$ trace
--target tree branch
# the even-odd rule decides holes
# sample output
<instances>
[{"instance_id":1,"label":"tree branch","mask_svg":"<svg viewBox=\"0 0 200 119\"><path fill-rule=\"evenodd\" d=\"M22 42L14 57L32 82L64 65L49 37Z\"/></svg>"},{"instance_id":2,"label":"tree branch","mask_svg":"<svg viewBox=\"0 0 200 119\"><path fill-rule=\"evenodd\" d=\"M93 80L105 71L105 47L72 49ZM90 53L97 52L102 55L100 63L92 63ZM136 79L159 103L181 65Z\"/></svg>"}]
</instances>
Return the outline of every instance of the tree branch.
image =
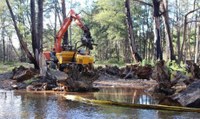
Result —
<instances>
[{"instance_id":1,"label":"tree branch","mask_svg":"<svg viewBox=\"0 0 200 119\"><path fill-rule=\"evenodd\" d=\"M138 2L144 5L149 5L147 6L153 7L153 5L149 3L145 2L141 0L132 0Z\"/></svg>"},{"instance_id":2,"label":"tree branch","mask_svg":"<svg viewBox=\"0 0 200 119\"><path fill-rule=\"evenodd\" d=\"M200 22L200 20L193 20L185 22L188 24L189 23L196 22Z\"/></svg>"},{"instance_id":3,"label":"tree branch","mask_svg":"<svg viewBox=\"0 0 200 119\"><path fill-rule=\"evenodd\" d=\"M185 14L185 18L186 17L190 14L200 9L200 7L197 8L193 10L192 10Z\"/></svg>"}]
</instances>

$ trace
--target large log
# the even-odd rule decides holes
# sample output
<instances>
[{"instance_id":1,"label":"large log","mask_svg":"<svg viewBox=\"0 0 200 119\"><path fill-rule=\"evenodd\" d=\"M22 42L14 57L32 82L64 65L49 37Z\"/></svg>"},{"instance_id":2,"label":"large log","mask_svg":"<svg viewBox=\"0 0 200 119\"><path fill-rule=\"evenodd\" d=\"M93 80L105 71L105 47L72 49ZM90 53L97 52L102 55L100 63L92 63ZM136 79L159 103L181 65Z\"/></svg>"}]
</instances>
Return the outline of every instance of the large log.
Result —
<instances>
[{"instance_id":1,"label":"large log","mask_svg":"<svg viewBox=\"0 0 200 119\"><path fill-rule=\"evenodd\" d=\"M196 80L198 81L195 81L186 88L186 89L179 93L174 96L173 99L178 101L182 106L195 107L200 107L200 80Z\"/></svg>"}]
</instances>

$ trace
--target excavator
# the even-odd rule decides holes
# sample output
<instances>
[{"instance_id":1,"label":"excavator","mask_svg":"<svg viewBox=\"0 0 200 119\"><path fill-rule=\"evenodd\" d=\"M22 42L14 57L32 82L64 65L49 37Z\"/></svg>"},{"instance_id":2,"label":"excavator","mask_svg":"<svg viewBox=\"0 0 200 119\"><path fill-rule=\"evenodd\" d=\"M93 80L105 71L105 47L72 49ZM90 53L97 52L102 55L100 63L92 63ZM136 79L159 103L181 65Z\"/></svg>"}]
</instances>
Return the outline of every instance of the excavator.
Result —
<instances>
[{"instance_id":1,"label":"excavator","mask_svg":"<svg viewBox=\"0 0 200 119\"><path fill-rule=\"evenodd\" d=\"M93 48L93 45L95 45L90 32L89 28L85 25L83 23L81 20L80 16L77 14L75 12L72 8L69 12L67 19L66 17L61 27L56 36L56 38L53 50L51 51L47 51L43 52L44 55L48 64L54 63L56 67L62 71L66 71L64 70L68 68L66 67L73 66L71 65L78 67L78 70L81 71L85 70L87 68L91 69L93 66L94 61L94 57L90 55L90 50L94 49ZM77 26L78 26L83 30L83 34L80 41L76 42L74 46L72 46L68 44L62 44L62 39L64 35L68 29L70 25L73 21L75 22ZM80 44L79 46L77 45ZM81 41L81 45L80 43Z\"/></svg>"}]
</instances>

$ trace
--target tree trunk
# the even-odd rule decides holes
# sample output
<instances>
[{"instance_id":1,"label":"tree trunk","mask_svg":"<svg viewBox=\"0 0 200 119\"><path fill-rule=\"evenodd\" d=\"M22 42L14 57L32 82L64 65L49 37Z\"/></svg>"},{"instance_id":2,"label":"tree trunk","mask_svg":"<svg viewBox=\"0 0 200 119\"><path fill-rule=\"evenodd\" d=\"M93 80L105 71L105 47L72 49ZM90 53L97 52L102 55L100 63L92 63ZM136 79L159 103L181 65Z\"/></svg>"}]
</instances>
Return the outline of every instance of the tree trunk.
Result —
<instances>
[{"instance_id":1,"label":"tree trunk","mask_svg":"<svg viewBox=\"0 0 200 119\"><path fill-rule=\"evenodd\" d=\"M181 46L180 42L181 44L180 39L180 34L181 36L180 29L180 25L181 24L177 24L176 28L177 36L177 46L178 52L177 50L178 59L178 63L180 63L180 59L181 60L180 58L181 50ZM179 19L179 10L180 12L178 0L176 0L176 9L177 7L176 12L176 22L178 23Z\"/></svg>"},{"instance_id":2,"label":"tree trunk","mask_svg":"<svg viewBox=\"0 0 200 119\"><path fill-rule=\"evenodd\" d=\"M6 58L5 60L6 53L5 49L6 51L5 46L5 25L4 27L5 23L5 18L2 18L2 22L1 26L2 24L1 37L2 41L3 45L2 43L3 47L3 63L5 63L5 62Z\"/></svg>"},{"instance_id":3,"label":"tree trunk","mask_svg":"<svg viewBox=\"0 0 200 119\"><path fill-rule=\"evenodd\" d=\"M39 52L35 49L37 49L37 35L36 24L36 20L35 15L36 17L35 8L35 0L31 0L30 2L31 12L31 32L32 36L31 34L32 40L32 47L35 59L37 60L37 55L36 53ZM35 69L39 69L38 61L37 61L37 65L34 65Z\"/></svg>"},{"instance_id":4,"label":"tree trunk","mask_svg":"<svg viewBox=\"0 0 200 119\"><path fill-rule=\"evenodd\" d=\"M38 20L37 25L38 23L37 29L38 33L36 34L38 34L37 45L38 52L40 55L40 51L42 54L43 50L43 0L38 0Z\"/></svg>"},{"instance_id":5,"label":"tree trunk","mask_svg":"<svg viewBox=\"0 0 200 119\"><path fill-rule=\"evenodd\" d=\"M191 49L192 45L191 47L190 42L189 34L191 34L191 24L189 28L188 26L188 31L189 31L187 36L188 42L187 43L188 49L187 47L188 51L189 56L188 56L191 61L192 59L192 53Z\"/></svg>"},{"instance_id":6,"label":"tree trunk","mask_svg":"<svg viewBox=\"0 0 200 119\"><path fill-rule=\"evenodd\" d=\"M197 37L196 44L195 57L195 63L197 63L199 54L198 52L199 48L197 47L199 47L200 33L200 23L197 27Z\"/></svg>"},{"instance_id":7,"label":"tree trunk","mask_svg":"<svg viewBox=\"0 0 200 119\"><path fill-rule=\"evenodd\" d=\"M65 0L62 0L62 9L63 21L63 23L66 18L66 11ZM67 46L69 42L68 41L68 30L67 30L64 35L63 41L63 45L66 46Z\"/></svg>"},{"instance_id":8,"label":"tree trunk","mask_svg":"<svg viewBox=\"0 0 200 119\"><path fill-rule=\"evenodd\" d=\"M156 0L152 0L153 4L154 12L154 38L155 52L156 59L162 60L163 58L163 56L161 48L160 32L160 21L159 16L160 18L159 10L160 2L159 2Z\"/></svg>"},{"instance_id":9,"label":"tree trunk","mask_svg":"<svg viewBox=\"0 0 200 119\"><path fill-rule=\"evenodd\" d=\"M37 21L38 20L37 24L38 24L37 28L38 34L37 32L38 36L37 34L38 38L37 36L37 47L36 51L37 51L38 51L38 55L37 52L36 53L36 58L38 59L36 59L38 63L40 71L40 76L45 76L46 74L47 68L45 59L43 55L43 0L38 0L38 17Z\"/></svg>"},{"instance_id":10,"label":"tree trunk","mask_svg":"<svg viewBox=\"0 0 200 119\"><path fill-rule=\"evenodd\" d=\"M12 20L13 20L14 25L17 35L18 38L21 46L25 52L30 61L34 64L35 67L39 66L38 65L35 59L32 55L28 49L26 44L23 40L23 37L20 32L17 26L17 25L14 14L13 13L12 9L10 5L9 0L6 0L6 3L10 12Z\"/></svg>"},{"instance_id":11,"label":"tree trunk","mask_svg":"<svg viewBox=\"0 0 200 119\"><path fill-rule=\"evenodd\" d=\"M181 48L180 60L181 59L183 59L183 51L186 40L187 41L186 37L187 31L187 16L192 13L200 9L200 7L198 8L197 8L193 10L190 11L184 15L184 23L183 36L183 42Z\"/></svg>"},{"instance_id":12,"label":"tree trunk","mask_svg":"<svg viewBox=\"0 0 200 119\"><path fill-rule=\"evenodd\" d=\"M9 41L17 57L20 58L20 57L15 47L14 46L10 36L9 37Z\"/></svg>"},{"instance_id":13,"label":"tree trunk","mask_svg":"<svg viewBox=\"0 0 200 119\"><path fill-rule=\"evenodd\" d=\"M57 2L55 2L55 7L54 5L55 9L55 18L54 31L54 44L56 42L56 38L57 30L57 15L58 17L57 8Z\"/></svg>"},{"instance_id":14,"label":"tree trunk","mask_svg":"<svg viewBox=\"0 0 200 119\"><path fill-rule=\"evenodd\" d=\"M120 43L116 42L115 45L115 46L116 57L119 63L120 60L119 47L118 44Z\"/></svg>"},{"instance_id":15,"label":"tree trunk","mask_svg":"<svg viewBox=\"0 0 200 119\"><path fill-rule=\"evenodd\" d=\"M169 53L168 55L170 56L168 56L170 60L175 60L175 58L173 46L172 39L170 33L171 35L170 30L169 22L168 7L168 1L167 0L163 0L162 8L163 10L163 15L162 15L164 23L165 29L165 31L167 39L168 43L167 41L168 45L167 43L167 49Z\"/></svg>"},{"instance_id":16,"label":"tree trunk","mask_svg":"<svg viewBox=\"0 0 200 119\"><path fill-rule=\"evenodd\" d=\"M126 63L130 63L130 59L129 54L130 54L129 51L129 46L128 48L129 44L129 41L127 37L124 39L124 62Z\"/></svg>"},{"instance_id":17,"label":"tree trunk","mask_svg":"<svg viewBox=\"0 0 200 119\"><path fill-rule=\"evenodd\" d=\"M197 28L198 30L197 26L198 28L197 23L196 21L195 23L195 35L194 33L195 37L194 36L195 44L195 49L194 47L195 55L195 60L194 60L196 64L198 61L198 53L199 39L197 38L198 34L198 32ZM193 7L194 10L196 7L196 0L194 0ZM197 14L195 14L194 13L195 19L197 22Z\"/></svg>"},{"instance_id":18,"label":"tree trunk","mask_svg":"<svg viewBox=\"0 0 200 119\"><path fill-rule=\"evenodd\" d=\"M147 38L144 31L145 31L144 24L144 23L143 21L142 27L142 31L143 31L142 35L142 39L143 49L143 59L144 59L148 58L146 56L146 51L147 47L146 49L147 44L146 46L147 42Z\"/></svg>"},{"instance_id":19,"label":"tree trunk","mask_svg":"<svg viewBox=\"0 0 200 119\"><path fill-rule=\"evenodd\" d=\"M141 62L142 60L141 56L137 53L135 43L133 32L133 28L131 16L130 11L130 0L126 0L124 1L125 7L126 21L128 34L128 38L130 42L129 41L130 45L130 47L129 45L133 59L135 59L136 62Z\"/></svg>"},{"instance_id":20,"label":"tree trunk","mask_svg":"<svg viewBox=\"0 0 200 119\"><path fill-rule=\"evenodd\" d=\"M178 54L178 60L179 64L181 59L180 58L181 51L180 40L180 33L181 35L180 31L180 27L178 25L176 29L177 31L177 44L178 52L177 50Z\"/></svg>"}]
</instances>

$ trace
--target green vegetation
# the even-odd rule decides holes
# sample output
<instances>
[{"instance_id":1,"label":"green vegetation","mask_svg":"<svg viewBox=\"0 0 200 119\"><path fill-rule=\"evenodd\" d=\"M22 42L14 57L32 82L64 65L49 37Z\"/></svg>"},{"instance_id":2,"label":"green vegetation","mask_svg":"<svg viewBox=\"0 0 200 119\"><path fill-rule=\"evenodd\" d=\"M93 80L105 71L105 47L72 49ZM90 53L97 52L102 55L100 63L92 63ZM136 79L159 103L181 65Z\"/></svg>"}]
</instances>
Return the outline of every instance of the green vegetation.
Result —
<instances>
[{"instance_id":1,"label":"green vegetation","mask_svg":"<svg viewBox=\"0 0 200 119\"><path fill-rule=\"evenodd\" d=\"M30 80L25 80L24 83L28 85L29 85L34 81L40 80L39 79L32 77L34 78L28 79Z\"/></svg>"},{"instance_id":2,"label":"green vegetation","mask_svg":"<svg viewBox=\"0 0 200 119\"><path fill-rule=\"evenodd\" d=\"M12 71L15 67L19 67L21 65L28 68L28 67L32 67L33 65L28 63L14 62L8 62L2 63L1 61L0 66L0 73L4 73L10 71Z\"/></svg>"},{"instance_id":3,"label":"green vegetation","mask_svg":"<svg viewBox=\"0 0 200 119\"><path fill-rule=\"evenodd\" d=\"M107 64L123 66L127 63L134 63L134 59L132 57L130 49L130 42L128 38L125 9L125 2L122 0L91 0L93 1L85 0L84 2L65 0L66 8L66 15L72 7L77 13L80 13L81 19L90 29L91 34L94 41L97 44L91 54L95 56L96 62L98 64ZM184 27L183 29L184 21L184 15L195 8L199 8L200 4L196 1L190 1L186 0L178 1L172 0L168 1L169 23L174 53L176 57L176 60L180 60L178 64L176 64L172 61L171 63L167 62L167 65L170 70L181 71L185 72L185 70L180 62L188 59L190 60L194 60L195 54L196 41L199 37L197 33L199 25L195 22L199 16L199 10L189 15L192 22L188 21L187 26L186 40L184 45L183 43ZM130 16L132 20L133 28L134 44L138 53L143 59L141 65L149 64L153 65L156 60L155 56L154 29L153 13L152 0L132 1L130 0ZM22 51L21 47L13 48L17 43L12 40L16 34L12 19L11 19L9 10L4 0L0 6L0 24L5 27L0 27L0 61L18 61L27 61L26 54ZM60 1L50 0L44 2L44 8L43 12L44 16L43 23L44 28L43 33L43 50L51 50L54 45L54 40L55 36L63 22ZM31 13L30 1L18 1L8 0L13 8L14 15L21 34L30 52L33 53L32 48L31 28L30 11ZM164 23L161 17L160 18L160 36L162 43L162 49L164 60L168 61L171 58L167 58L168 54L167 50L169 46L167 41ZM74 46L75 42L79 41L83 32L78 26L73 23L69 33L69 39L72 46ZM10 70L8 67L12 67L12 63L3 67L1 63L1 71ZM38 12L37 5L36 6L36 13ZM180 49L183 45L184 47L182 51ZM182 58L178 55L183 54ZM80 4L85 3L85 6ZM164 0L160 1L164 3Z\"/></svg>"}]
</instances>

